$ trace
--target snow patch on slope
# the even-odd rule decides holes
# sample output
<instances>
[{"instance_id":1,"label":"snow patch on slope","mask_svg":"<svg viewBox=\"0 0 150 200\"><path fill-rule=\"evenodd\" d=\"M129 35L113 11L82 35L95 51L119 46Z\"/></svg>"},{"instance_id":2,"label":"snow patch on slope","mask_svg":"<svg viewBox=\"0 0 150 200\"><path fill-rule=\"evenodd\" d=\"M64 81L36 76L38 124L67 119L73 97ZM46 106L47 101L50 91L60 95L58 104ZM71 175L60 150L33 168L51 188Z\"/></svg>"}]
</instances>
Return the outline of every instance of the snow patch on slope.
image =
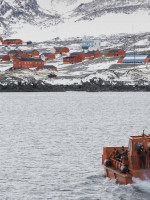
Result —
<instances>
[{"instance_id":1,"label":"snow patch on slope","mask_svg":"<svg viewBox=\"0 0 150 200\"><path fill-rule=\"evenodd\" d=\"M57 26L52 26L48 28L41 28L37 26L33 26L26 24L23 25L23 28L19 29L16 34L13 35L13 37L19 37L25 39L23 40L28 40L30 39L34 41L43 41L59 37L62 39L64 39L72 37L77 37L92 36L97 37L103 34L108 35L122 33L129 33L150 32L149 21L150 21L150 17L147 13L139 12L135 14L126 15L128 14L121 14L120 13L119 18L117 14L107 14L100 18L96 18L95 20L90 21L86 21L86 24L84 21L74 22L74 19L70 19L65 23L58 24Z\"/></svg>"},{"instance_id":2,"label":"snow patch on slope","mask_svg":"<svg viewBox=\"0 0 150 200\"><path fill-rule=\"evenodd\" d=\"M135 45L145 45L149 44L149 40L147 39L143 39L145 40L141 40L135 43Z\"/></svg>"}]
</instances>

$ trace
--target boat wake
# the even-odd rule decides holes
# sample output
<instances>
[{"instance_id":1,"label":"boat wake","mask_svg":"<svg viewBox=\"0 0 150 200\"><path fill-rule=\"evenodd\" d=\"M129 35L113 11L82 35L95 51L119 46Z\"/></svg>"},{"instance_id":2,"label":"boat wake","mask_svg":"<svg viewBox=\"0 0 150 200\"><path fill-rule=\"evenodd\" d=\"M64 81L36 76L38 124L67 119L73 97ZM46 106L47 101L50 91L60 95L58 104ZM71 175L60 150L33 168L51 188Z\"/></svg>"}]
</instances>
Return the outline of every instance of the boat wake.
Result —
<instances>
[{"instance_id":1,"label":"boat wake","mask_svg":"<svg viewBox=\"0 0 150 200\"><path fill-rule=\"evenodd\" d=\"M134 178L134 176L132 179L134 183L132 186L137 190L141 192L143 192L149 194L150 194L150 179L142 180L138 178Z\"/></svg>"}]
</instances>

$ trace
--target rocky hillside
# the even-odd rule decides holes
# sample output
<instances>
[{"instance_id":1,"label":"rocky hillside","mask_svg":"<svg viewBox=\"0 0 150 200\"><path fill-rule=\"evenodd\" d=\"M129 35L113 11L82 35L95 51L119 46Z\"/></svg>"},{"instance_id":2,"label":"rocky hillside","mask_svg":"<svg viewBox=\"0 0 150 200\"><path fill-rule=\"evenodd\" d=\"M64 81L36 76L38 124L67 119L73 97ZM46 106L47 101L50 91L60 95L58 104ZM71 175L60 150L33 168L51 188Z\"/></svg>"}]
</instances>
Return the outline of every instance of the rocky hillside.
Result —
<instances>
[{"instance_id":1,"label":"rocky hillside","mask_svg":"<svg viewBox=\"0 0 150 200\"><path fill-rule=\"evenodd\" d=\"M62 25L69 23L68 22L69 20L76 29L82 25L78 26L76 25L80 22L84 22L85 20L89 22L97 20L96 23L101 22L101 18L109 14L118 14L118 16L121 14L129 15L140 12L141 13L146 13L148 16L150 13L150 0L62 0L64 1L56 0L12 0L0 0L0 33L4 38L12 36L20 30L23 29L23 32L28 32L29 26L33 27L32 31L37 27L44 31L48 28L48 32L49 36L52 32L57 32L57 28L52 30L50 28L55 26L59 23L61 25L59 29L59 36L63 35L63 31L61 34L61 30L67 28ZM74 29L70 29L70 37L74 33ZM82 26L87 25L83 23ZM144 17L145 21L146 21L145 15ZM129 22L129 19L126 20Z\"/></svg>"},{"instance_id":2,"label":"rocky hillside","mask_svg":"<svg viewBox=\"0 0 150 200\"><path fill-rule=\"evenodd\" d=\"M83 3L78 6L73 12L73 15L76 16L80 16L80 19L78 20L93 20L97 17L100 17L109 13L121 14L122 13L127 14L131 14L142 10L150 14L149 10L150 6L150 1L146 0L106 0L95 0L88 3Z\"/></svg>"},{"instance_id":3,"label":"rocky hillside","mask_svg":"<svg viewBox=\"0 0 150 200\"><path fill-rule=\"evenodd\" d=\"M1 34L8 37L9 36L20 28L25 24L28 24L34 26L34 25L37 26L46 27L59 23L61 20L60 16L56 14L54 15L50 14L50 12L46 12L45 10L41 9L36 0L22 0L24 1L18 0L0 0L0 28Z\"/></svg>"}]
</instances>

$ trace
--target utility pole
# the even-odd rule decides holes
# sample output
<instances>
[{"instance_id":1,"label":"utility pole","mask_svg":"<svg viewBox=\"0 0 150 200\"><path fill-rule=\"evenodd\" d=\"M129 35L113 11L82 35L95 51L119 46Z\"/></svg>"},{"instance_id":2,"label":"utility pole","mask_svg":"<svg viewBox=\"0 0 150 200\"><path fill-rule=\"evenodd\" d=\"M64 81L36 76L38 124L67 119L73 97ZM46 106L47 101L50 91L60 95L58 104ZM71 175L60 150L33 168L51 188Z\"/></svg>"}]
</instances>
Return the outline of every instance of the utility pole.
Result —
<instances>
[{"instance_id":1,"label":"utility pole","mask_svg":"<svg viewBox=\"0 0 150 200\"><path fill-rule=\"evenodd\" d=\"M134 41L133 39L134 43L134 71L135 69L135 34L134 37Z\"/></svg>"}]
</instances>

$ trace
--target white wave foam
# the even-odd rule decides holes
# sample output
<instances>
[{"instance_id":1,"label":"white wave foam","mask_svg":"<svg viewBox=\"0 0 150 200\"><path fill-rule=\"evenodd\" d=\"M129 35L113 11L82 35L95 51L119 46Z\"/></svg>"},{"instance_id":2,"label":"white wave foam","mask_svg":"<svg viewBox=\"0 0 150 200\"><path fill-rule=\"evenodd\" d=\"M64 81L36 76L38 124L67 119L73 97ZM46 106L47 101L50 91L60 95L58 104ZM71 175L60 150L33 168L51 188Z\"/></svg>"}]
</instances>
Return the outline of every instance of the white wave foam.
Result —
<instances>
[{"instance_id":1,"label":"white wave foam","mask_svg":"<svg viewBox=\"0 0 150 200\"><path fill-rule=\"evenodd\" d=\"M134 178L133 176L132 180L133 180L135 184L133 184L133 187L140 191L145 192L149 194L150 194L150 179L146 178L146 180L142 180L138 178Z\"/></svg>"}]
</instances>

